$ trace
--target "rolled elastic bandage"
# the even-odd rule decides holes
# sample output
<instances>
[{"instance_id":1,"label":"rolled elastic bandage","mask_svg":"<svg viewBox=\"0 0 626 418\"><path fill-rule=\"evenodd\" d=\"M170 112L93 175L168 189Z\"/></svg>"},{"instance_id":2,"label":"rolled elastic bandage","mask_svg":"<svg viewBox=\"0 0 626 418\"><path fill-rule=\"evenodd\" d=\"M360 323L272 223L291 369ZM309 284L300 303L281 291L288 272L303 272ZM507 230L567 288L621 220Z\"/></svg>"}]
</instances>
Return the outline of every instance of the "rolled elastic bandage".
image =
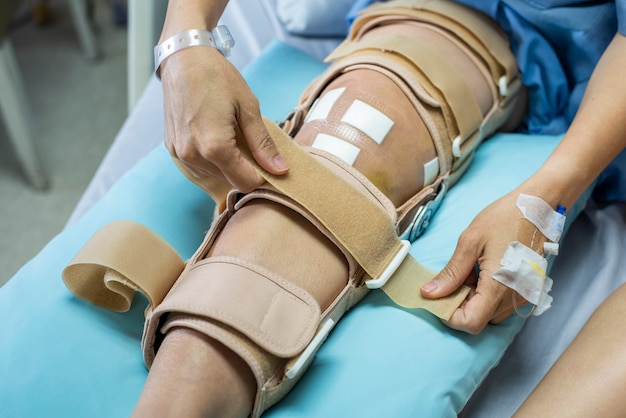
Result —
<instances>
[{"instance_id":1,"label":"rolled elastic bandage","mask_svg":"<svg viewBox=\"0 0 626 418\"><path fill-rule=\"evenodd\" d=\"M516 241L509 244L501 262L501 268L494 273L493 278L508 287L514 290L534 306L531 314L537 316L551 307L553 298L548 294L551 290L553 281L546 275L548 260L520 241ZM562 206L556 211L546 202L540 198L524 194L520 194L516 203L524 218L534 225L549 241L543 243L543 254L554 255L558 254L559 241L564 228L565 216L565 210Z\"/></svg>"},{"instance_id":2,"label":"rolled elastic bandage","mask_svg":"<svg viewBox=\"0 0 626 418\"><path fill-rule=\"evenodd\" d=\"M199 46L208 46L216 49L226 57L230 56L230 51L234 47L235 42L226 25L220 25L211 31L192 29L181 32L174 35L167 39L162 43L154 47L155 73L160 80L160 66L164 60L173 54L188 47Z\"/></svg>"}]
</instances>

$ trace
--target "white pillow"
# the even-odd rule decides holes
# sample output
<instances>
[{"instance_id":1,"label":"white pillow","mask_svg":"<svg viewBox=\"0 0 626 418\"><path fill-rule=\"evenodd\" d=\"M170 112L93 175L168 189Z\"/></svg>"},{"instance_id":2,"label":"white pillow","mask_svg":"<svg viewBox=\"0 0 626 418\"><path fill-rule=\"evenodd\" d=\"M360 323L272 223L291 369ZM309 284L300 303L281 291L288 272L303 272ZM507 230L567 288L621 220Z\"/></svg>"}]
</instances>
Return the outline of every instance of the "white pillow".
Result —
<instances>
[{"instance_id":1,"label":"white pillow","mask_svg":"<svg viewBox=\"0 0 626 418\"><path fill-rule=\"evenodd\" d=\"M287 32L293 35L312 37L345 37L348 30L348 25L346 19L348 13L355 0L276 0L276 13L279 20Z\"/></svg>"}]
</instances>

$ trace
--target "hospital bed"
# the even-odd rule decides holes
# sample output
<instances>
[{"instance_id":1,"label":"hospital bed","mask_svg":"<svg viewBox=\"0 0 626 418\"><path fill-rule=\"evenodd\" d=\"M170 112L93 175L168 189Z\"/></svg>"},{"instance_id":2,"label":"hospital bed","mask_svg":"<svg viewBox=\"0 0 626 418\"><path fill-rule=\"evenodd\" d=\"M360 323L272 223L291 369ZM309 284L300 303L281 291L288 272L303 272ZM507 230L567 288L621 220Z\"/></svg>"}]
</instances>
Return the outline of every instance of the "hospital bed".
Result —
<instances>
[{"instance_id":1,"label":"hospital bed","mask_svg":"<svg viewBox=\"0 0 626 418\"><path fill-rule=\"evenodd\" d=\"M424 311L397 308L382 292L374 291L337 325L303 379L283 401L265 414L270 417L438 417L459 415L466 417L505 417L511 415L581 328L596 306L623 281L626 219L623 204L600 206L591 201L569 212L581 211L569 228L550 274L555 283L553 307L541 316L524 319L515 315L499 325L490 325L480 335L472 336L449 329ZM162 144L163 132L161 84L152 76L63 231L15 275L0 292L0 417L128 417L148 375L141 356L140 341L146 300L137 295L129 313L112 313L77 299L63 285L60 272L95 231L112 220L129 219L145 224L167 240L185 258L192 254L209 225L213 211L212 201L178 172ZM513 134L499 134L483 143L465 177L451 189L426 233L412 245L411 254L430 269L441 269L452 252L459 234L484 206L511 189L540 165L560 138ZM265 19L231 1L223 20L236 36L238 29L257 32L264 41L260 55L251 47L236 46L249 54L235 58L260 101L263 114L279 121L294 105L301 90L325 67L319 60L333 45L333 39L308 39L288 33L274 14L271 2L261 2Z\"/></svg>"}]
</instances>

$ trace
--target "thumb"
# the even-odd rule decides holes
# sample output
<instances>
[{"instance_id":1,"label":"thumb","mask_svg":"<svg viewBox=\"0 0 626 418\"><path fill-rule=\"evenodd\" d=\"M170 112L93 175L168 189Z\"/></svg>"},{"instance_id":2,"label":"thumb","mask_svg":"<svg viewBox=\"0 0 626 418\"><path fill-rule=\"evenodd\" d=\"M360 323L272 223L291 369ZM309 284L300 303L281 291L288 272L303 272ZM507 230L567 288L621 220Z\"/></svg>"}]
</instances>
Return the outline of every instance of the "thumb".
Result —
<instances>
[{"instance_id":1,"label":"thumb","mask_svg":"<svg viewBox=\"0 0 626 418\"><path fill-rule=\"evenodd\" d=\"M261 167L273 174L278 175L285 174L288 170L288 165L280 153L261 118L259 114L245 121L241 121L241 129L246 141L251 154Z\"/></svg>"},{"instance_id":2,"label":"thumb","mask_svg":"<svg viewBox=\"0 0 626 418\"><path fill-rule=\"evenodd\" d=\"M443 269L431 280L422 286L421 291L422 296L429 298L438 298L446 296L452 293L465 283L470 276L475 273L475 267L478 257L474 254L468 251L463 251L458 245L452 257Z\"/></svg>"}]
</instances>

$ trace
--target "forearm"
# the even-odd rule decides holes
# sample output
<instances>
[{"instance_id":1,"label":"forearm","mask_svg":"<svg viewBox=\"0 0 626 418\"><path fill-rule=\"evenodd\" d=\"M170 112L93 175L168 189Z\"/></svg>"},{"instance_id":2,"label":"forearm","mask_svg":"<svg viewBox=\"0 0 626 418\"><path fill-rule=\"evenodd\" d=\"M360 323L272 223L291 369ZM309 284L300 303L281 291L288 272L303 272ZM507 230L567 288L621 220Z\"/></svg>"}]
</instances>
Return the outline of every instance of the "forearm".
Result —
<instances>
[{"instance_id":1,"label":"forearm","mask_svg":"<svg viewBox=\"0 0 626 418\"><path fill-rule=\"evenodd\" d=\"M554 206L560 204L570 207L611 161L626 145L626 80L623 75L623 70L626 66L626 37L618 33L603 55L592 75L578 112L570 128L557 148L538 172L525 182L519 189L539 195Z\"/></svg>"},{"instance_id":2,"label":"forearm","mask_svg":"<svg viewBox=\"0 0 626 418\"><path fill-rule=\"evenodd\" d=\"M229 0L170 0L168 4L166 16L159 42L160 43L169 37L184 30L191 29L199 29L212 30L217 24Z\"/></svg>"}]
</instances>

